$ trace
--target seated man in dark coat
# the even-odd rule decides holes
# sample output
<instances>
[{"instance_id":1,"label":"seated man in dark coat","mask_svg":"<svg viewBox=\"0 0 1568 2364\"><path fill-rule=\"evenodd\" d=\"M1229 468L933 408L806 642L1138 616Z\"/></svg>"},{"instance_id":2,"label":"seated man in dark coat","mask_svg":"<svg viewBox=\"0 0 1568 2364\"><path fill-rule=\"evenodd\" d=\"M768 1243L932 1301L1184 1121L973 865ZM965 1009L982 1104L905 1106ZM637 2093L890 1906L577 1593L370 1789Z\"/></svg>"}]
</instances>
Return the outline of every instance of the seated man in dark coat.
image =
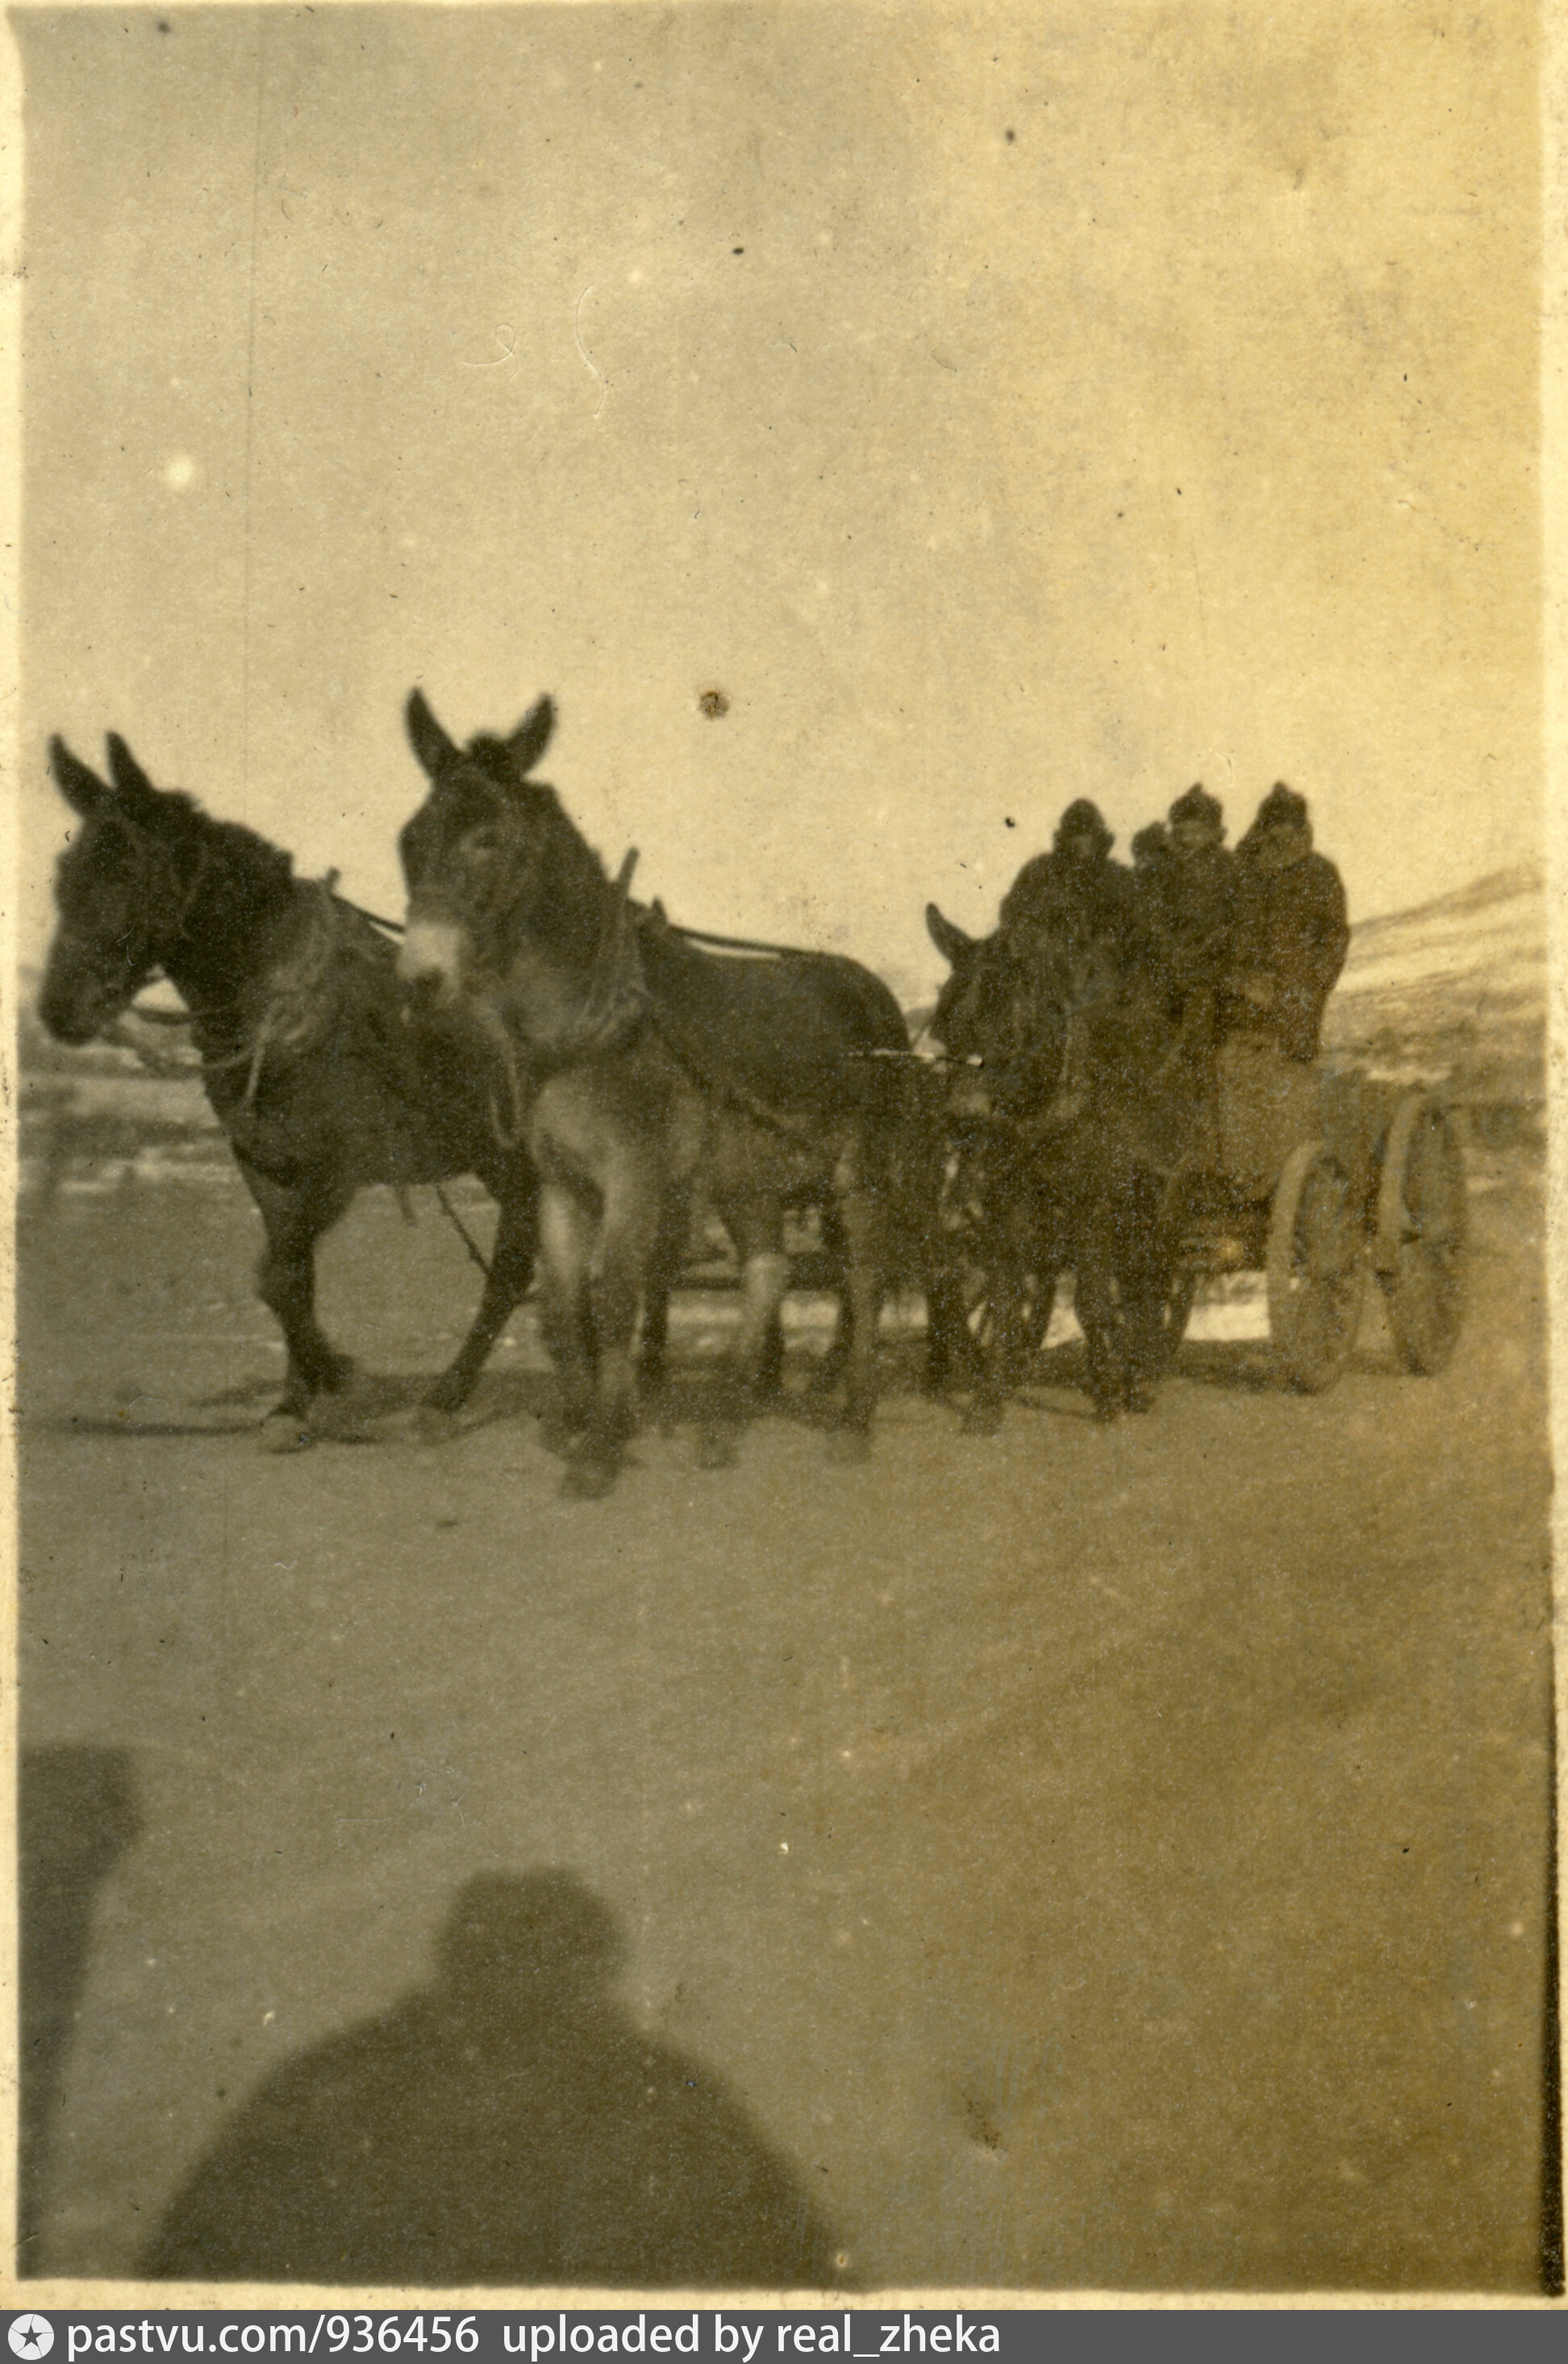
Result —
<instances>
[{"instance_id":1,"label":"seated man in dark coat","mask_svg":"<svg viewBox=\"0 0 1568 2364\"><path fill-rule=\"evenodd\" d=\"M1129 843L1135 887L1159 873L1169 860L1172 847L1164 822L1154 822L1136 831Z\"/></svg>"},{"instance_id":2,"label":"seated man in dark coat","mask_svg":"<svg viewBox=\"0 0 1568 2364\"><path fill-rule=\"evenodd\" d=\"M1335 865L1314 851L1307 801L1279 782L1264 799L1236 853L1240 892L1229 975L1225 984L1223 1017L1227 1032L1270 1039L1292 1060L1309 1064L1317 1055L1323 1009L1345 962L1350 938L1344 888Z\"/></svg>"},{"instance_id":3,"label":"seated man in dark coat","mask_svg":"<svg viewBox=\"0 0 1568 2364\"><path fill-rule=\"evenodd\" d=\"M1173 803L1169 811L1170 856L1140 885L1140 932L1145 957L1166 995L1171 1020L1182 1024L1187 1041L1208 1045L1214 1041L1217 993L1229 965L1239 889L1235 860L1224 846L1223 808L1197 784Z\"/></svg>"},{"instance_id":4,"label":"seated man in dark coat","mask_svg":"<svg viewBox=\"0 0 1568 2364\"><path fill-rule=\"evenodd\" d=\"M1001 906L1000 925L1003 933L1017 939L1039 933L1080 953L1104 953L1114 966L1122 961L1133 933L1131 874L1108 857L1114 838L1095 804L1081 798L1066 808L1057 826L1051 853L1032 858L1018 874Z\"/></svg>"}]
</instances>

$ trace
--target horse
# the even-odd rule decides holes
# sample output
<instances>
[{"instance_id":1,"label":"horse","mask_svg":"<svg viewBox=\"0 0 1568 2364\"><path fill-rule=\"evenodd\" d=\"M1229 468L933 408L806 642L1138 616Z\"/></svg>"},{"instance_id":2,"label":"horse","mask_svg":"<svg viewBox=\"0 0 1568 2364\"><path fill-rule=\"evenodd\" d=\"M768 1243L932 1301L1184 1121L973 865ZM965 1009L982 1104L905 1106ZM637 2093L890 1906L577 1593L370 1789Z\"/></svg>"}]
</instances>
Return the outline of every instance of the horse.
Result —
<instances>
[{"instance_id":1,"label":"horse","mask_svg":"<svg viewBox=\"0 0 1568 2364\"><path fill-rule=\"evenodd\" d=\"M698 1445L706 1466L727 1463L756 1401L759 1375L788 1275L783 1222L785 1207L817 1202L844 1247L846 1398L833 1440L836 1457L860 1459L870 1447L880 1288L879 1211L893 1154L897 1108L884 1054L908 1048L902 1013L882 983L847 957L806 953L735 961L705 952L656 913L636 909L567 816L553 788L527 776L541 748L543 699L506 740L482 733L460 749L416 688L406 708L410 743L431 787L398 841L409 898L401 973L425 1006L464 1012L491 1060L502 1133L524 1143L540 1175L541 1316L560 1388L546 1442L565 1455L567 1495L593 1500L613 1486L637 1418L632 1343L640 1298L666 1285L684 1249L687 1199L696 1176L734 1243L742 1270L741 1320Z\"/></svg>"},{"instance_id":2,"label":"horse","mask_svg":"<svg viewBox=\"0 0 1568 2364\"><path fill-rule=\"evenodd\" d=\"M282 1325L288 1356L284 1394L261 1423L262 1448L288 1452L310 1444L312 1402L343 1394L354 1366L320 1332L314 1311L316 1243L369 1184L403 1188L474 1172L499 1206L497 1235L474 1322L454 1360L425 1392L420 1421L435 1433L466 1400L494 1342L531 1282L537 1241L538 1180L524 1153L499 1145L461 1043L438 1024L411 1025L392 946L375 924L321 884L295 878L291 856L240 824L211 819L188 795L155 787L118 735L108 736L108 782L54 738L49 748L54 781L83 825L56 868L57 924L40 990L39 1017L57 1040L81 1045L117 1023L150 979L161 971L185 1001L207 1098L266 1228L258 1291Z\"/></svg>"},{"instance_id":3,"label":"horse","mask_svg":"<svg viewBox=\"0 0 1568 2364\"><path fill-rule=\"evenodd\" d=\"M1074 1309L1084 1337L1088 1389L1096 1420L1151 1410L1155 1384L1168 1358L1165 1330L1173 1257L1165 1220L1170 1183L1183 1163L1195 1087L1184 1045L1157 993L1081 946L1003 932L973 939L931 904L926 912L929 933L951 966L929 1029L953 1056L980 1062L980 1121L970 1137L963 1187L975 1211L994 1315L993 1337L966 1427L994 1431L1020 1369L1028 1336L1027 1282L1051 1291L1062 1269L1074 1271Z\"/></svg>"}]
</instances>

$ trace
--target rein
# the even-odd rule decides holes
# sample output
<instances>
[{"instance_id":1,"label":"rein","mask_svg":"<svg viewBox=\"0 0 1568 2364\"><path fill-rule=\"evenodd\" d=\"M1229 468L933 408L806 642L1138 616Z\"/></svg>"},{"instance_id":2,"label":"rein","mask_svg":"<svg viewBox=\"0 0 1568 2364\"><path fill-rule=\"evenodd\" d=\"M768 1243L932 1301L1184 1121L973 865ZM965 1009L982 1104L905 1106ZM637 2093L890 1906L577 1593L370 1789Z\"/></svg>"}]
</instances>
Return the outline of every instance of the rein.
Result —
<instances>
[{"instance_id":1,"label":"rein","mask_svg":"<svg viewBox=\"0 0 1568 2364\"><path fill-rule=\"evenodd\" d=\"M478 1246L448 1198L443 1184L438 1180L433 1186L436 1198L443 1214L458 1233L471 1260L474 1263L487 1282L490 1278L492 1267Z\"/></svg>"},{"instance_id":2,"label":"rein","mask_svg":"<svg viewBox=\"0 0 1568 2364\"><path fill-rule=\"evenodd\" d=\"M369 910L337 893L335 884L338 874L334 871L328 874L326 882L333 901L386 933L400 937L406 933L405 925Z\"/></svg>"},{"instance_id":3,"label":"rein","mask_svg":"<svg viewBox=\"0 0 1568 2364\"><path fill-rule=\"evenodd\" d=\"M666 920L675 933L691 942L717 948L786 959L808 959L827 956L808 953L798 947L712 933Z\"/></svg>"},{"instance_id":4,"label":"rein","mask_svg":"<svg viewBox=\"0 0 1568 2364\"><path fill-rule=\"evenodd\" d=\"M194 1023L194 1015L189 1009L172 1011L143 1005L133 1000L121 1015L133 1015L145 1023L172 1027L183 1027Z\"/></svg>"}]
</instances>

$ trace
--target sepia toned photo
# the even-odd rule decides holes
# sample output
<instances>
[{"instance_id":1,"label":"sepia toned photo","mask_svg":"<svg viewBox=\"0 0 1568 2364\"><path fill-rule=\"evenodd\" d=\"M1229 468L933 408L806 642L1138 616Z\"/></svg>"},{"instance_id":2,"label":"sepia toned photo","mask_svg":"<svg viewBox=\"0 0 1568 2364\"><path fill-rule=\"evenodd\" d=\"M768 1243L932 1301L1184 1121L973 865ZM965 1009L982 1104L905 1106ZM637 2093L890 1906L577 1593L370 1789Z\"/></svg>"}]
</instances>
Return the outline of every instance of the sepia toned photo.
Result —
<instances>
[{"instance_id":1,"label":"sepia toned photo","mask_svg":"<svg viewBox=\"0 0 1568 2364\"><path fill-rule=\"evenodd\" d=\"M906 2292L1533 2302L1562 2292L1547 1277L1542 14L1534 4L842 0L12 9L6 19L19 185L15 937L17 2062L15 2288L21 2301L327 2290L804 2294Z\"/></svg>"}]
</instances>

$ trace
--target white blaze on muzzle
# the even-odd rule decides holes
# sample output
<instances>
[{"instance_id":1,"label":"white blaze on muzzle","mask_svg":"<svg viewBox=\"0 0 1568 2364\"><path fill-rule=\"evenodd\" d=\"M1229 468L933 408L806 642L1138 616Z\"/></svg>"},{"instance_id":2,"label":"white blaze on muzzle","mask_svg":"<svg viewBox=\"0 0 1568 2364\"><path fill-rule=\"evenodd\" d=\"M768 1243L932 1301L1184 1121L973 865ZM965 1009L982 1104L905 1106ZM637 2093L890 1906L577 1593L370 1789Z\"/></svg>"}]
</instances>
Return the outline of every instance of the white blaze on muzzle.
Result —
<instances>
[{"instance_id":1,"label":"white blaze on muzzle","mask_svg":"<svg viewBox=\"0 0 1568 2364\"><path fill-rule=\"evenodd\" d=\"M462 931L456 924L430 920L410 920L398 955L398 974L406 983L436 985L445 993L456 992L460 979L463 944Z\"/></svg>"}]
</instances>

